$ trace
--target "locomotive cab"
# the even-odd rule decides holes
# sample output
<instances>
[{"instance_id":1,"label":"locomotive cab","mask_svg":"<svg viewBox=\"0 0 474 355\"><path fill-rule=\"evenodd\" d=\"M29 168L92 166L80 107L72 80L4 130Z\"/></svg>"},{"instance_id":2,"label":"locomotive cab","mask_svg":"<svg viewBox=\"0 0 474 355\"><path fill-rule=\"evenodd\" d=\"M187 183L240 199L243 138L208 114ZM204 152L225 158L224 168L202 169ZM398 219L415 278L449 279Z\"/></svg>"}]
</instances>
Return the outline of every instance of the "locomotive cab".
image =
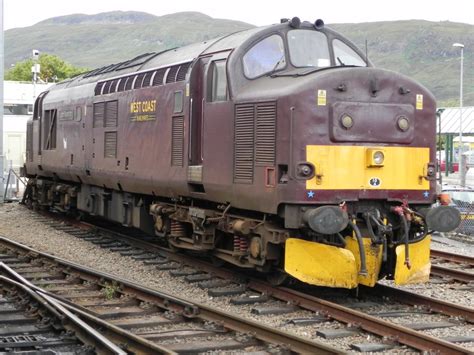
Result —
<instances>
[{"instance_id":1,"label":"locomotive cab","mask_svg":"<svg viewBox=\"0 0 474 355\"><path fill-rule=\"evenodd\" d=\"M354 287L360 284L372 286L382 277L392 278L399 284L427 281L430 269L429 250L431 230L453 230L459 223L459 214L453 208L431 209L430 205L436 200L434 168L435 100L428 90L412 80L399 74L375 68L354 44L335 32L324 28L321 19L312 24L293 19L284 27L280 27L242 45L228 60L234 71L234 82L230 83L236 103L253 101L258 96L261 101L275 100L277 108L277 134L276 169L263 165L260 186L268 187L273 180L280 196L278 213L291 233L285 244L284 270L293 276L308 283L334 287ZM258 132L258 103L256 103L257 115L255 137L257 150L259 138L265 144L265 131ZM253 166L254 182L258 180L258 166ZM236 110L236 128L240 117Z\"/></svg>"}]
</instances>

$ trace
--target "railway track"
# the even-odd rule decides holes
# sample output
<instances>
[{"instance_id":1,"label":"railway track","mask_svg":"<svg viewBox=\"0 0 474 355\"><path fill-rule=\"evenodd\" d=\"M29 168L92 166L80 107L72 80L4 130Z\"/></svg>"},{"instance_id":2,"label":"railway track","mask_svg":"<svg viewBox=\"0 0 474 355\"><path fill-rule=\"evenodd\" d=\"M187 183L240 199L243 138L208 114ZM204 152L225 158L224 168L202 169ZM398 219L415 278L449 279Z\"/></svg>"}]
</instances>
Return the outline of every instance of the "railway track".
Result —
<instances>
[{"instance_id":1,"label":"railway track","mask_svg":"<svg viewBox=\"0 0 474 355\"><path fill-rule=\"evenodd\" d=\"M473 257L450 253L445 251L437 250L431 250L432 265L431 270L431 274L440 277L454 280L465 283L474 283L474 259Z\"/></svg>"},{"instance_id":2,"label":"railway track","mask_svg":"<svg viewBox=\"0 0 474 355\"><path fill-rule=\"evenodd\" d=\"M289 312L301 309L312 312L314 316L303 319L289 319L302 324L315 324L331 320L340 322L342 327L323 333L323 337L350 335L354 333L364 332L392 341L367 342L350 345L352 349L360 351L375 351L393 349L401 345L422 351L437 351L463 354L472 353L470 349L462 347L459 343L474 341L469 337L448 337L444 339L424 333L409 326L385 320L387 315L378 315L376 311L371 314L358 308L362 303L353 307L339 304L299 291L286 288L275 288L260 280L250 279L243 282L242 277L229 270L214 267L209 263L181 254L172 253L147 241L123 235L96 227L87 230L84 225L74 226L56 222L50 222L58 229L95 244L155 267L160 270L170 270L170 274L198 283L201 288L206 288L211 297L227 296L232 297L229 302L259 305L253 308L256 314L268 314L268 312ZM371 291L381 300L380 296L389 297L407 306L422 307L427 314L436 313L465 320L467 322L474 322L474 314L472 309L388 287L380 286ZM398 313L409 316L411 311L414 315L421 312L407 308ZM276 300L283 302L278 306L264 306L268 300ZM431 326L438 327L442 322L425 325L428 330ZM395 315L392 311L391 316Z\"/></svg>"},{"instance_id":3,"label":"railway track","mask_svg":"<svg viewBox=\"0 0 474 355\"><path fill-rule=\"evenodd\" d=\"M28 286L45 297L71 310L95 328L100 328L102 333L116 344L127 344L126 351L145 354L156 353L192 353L227 350L240 351L259 351L264 354L273 351L288 353L338 353L339 351L320 342L294 336L240 317L222 312L203 305L188 302L167 294L144 288L139 285L45 254L0 236L0 261L1 273Z\"/></svg>"},{"instance_id":4,"label":"railway track","mask_svg":"<svg viewBox=\"0 0 474 355\"><path fill-rule=\"evenodd\" d=\"M125 354L127 353L112 343L105 337L95 330L90 328L82 321L71 313L56 301L50 299L25 283L0 275L0 353L10 352L19 353L37 351L37 352L54 354L61 353L92 355L98 352L105 354Z\"/></svg>"}]
</instances>

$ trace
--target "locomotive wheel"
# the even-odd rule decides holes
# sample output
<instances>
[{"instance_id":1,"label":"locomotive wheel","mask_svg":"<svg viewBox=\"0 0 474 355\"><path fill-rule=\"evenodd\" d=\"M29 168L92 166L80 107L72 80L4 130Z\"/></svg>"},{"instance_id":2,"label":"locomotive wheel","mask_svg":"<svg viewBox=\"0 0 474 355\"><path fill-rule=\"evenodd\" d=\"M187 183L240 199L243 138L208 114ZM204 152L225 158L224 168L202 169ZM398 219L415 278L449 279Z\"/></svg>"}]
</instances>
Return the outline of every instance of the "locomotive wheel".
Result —
<instances>
[{"instance_id":1,"label":"locomotive wheel","mask_svg":"<svg viewBox=\"0 0 474 355\"><path fill-rule=\"evenodd\" d=\"M177 253L180 249L175 246L168 240L168 247L173 253Z\"/></svg>"},{"instance_id":2,"label":"locomotive wheel","mask_svg":"<svg viewBox=\"0 0 474 355\"><path fill-rule=\"evenodd\" d=\"M280 271L275 271L266 275L266 278L269 283L273 286L280 286L282 285L288 280L289 276L289 275L284 272Z\"/></svg>"},{"instance_id":3,"label":"locomotive wheel","mask_svg":"<svg viewBox=\"0 0 474 355\"><path fill-rule=\"evenodd\" d=\"M225 263L225 261L224 260L213 255L212 254L211 259L212 265L216 267L222 267Z\"/></svg>"}]
</instances>

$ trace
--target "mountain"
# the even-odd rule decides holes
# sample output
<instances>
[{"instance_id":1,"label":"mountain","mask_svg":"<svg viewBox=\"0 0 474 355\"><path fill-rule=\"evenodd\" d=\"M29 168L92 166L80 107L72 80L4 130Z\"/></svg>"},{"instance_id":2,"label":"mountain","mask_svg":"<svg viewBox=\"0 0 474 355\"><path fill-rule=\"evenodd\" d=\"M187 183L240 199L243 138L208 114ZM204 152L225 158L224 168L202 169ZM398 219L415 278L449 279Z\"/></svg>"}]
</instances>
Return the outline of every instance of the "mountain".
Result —
<instances>
[{"instance_id":1,"label":"mountain","mask_svg":"<svg viewBox=\"0 0 474 355\"><path fill-rule=\"evenodd\" d=\"M75 65L84 67L93 68L125 60L143 53L162 50L212 38L254 26L247 23L222 19L215 19L199 12L184 12L161 16L157 16L141 12L129 12L115 11L93 15L75 14L47 19L29 27L12 29L5 32L5 64L6 68L19 61L29 57L32 49L57 55ZM419 20L401 21L342 24L327 25L346 36L365 50L366 44L369 57L376 66L400 72L416 79L430 89L438 99L440 106L448 104L457 105L459 98L460 49L451 47L453 43L458 42L465 44L464 73L464 105L474 105L474 54L474 25L449 22L432 22Z\"/></svg>"},{"instance_id":2,"label":"mountain","mask_svg":"<svg viewBox=\"0 0 474 355\"><path fill-rule=\"evenodd\" d=\"M206 15L195 12L183 12L159 17L145 13L137 12L123 12L118 11L91 15L77 14L52 18L38 23L30 27L18 28L5 31L5 63L6 69L18 61L29 58L32 49L37 49L44 53L54 54L75 65L83 67L94 68L128 59L143 53L162 50L217 37L232 32L252 27L252 25L242 22L212 18Z\"/></svg>"}]
</instances>

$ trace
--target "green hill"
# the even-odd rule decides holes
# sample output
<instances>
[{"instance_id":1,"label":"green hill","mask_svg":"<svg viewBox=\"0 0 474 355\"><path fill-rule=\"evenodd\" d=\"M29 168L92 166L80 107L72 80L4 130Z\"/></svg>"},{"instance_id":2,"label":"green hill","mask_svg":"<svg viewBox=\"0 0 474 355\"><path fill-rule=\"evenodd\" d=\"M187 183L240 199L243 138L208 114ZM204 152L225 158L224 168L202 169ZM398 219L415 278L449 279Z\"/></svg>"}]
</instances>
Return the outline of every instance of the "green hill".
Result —
<instances>
[{"instance_id":1,"label":"green hill","mask_svg":"<svg viewBox=\"0 0 474 355\"><path fill-rule=\"evenodd\" d=\"M157 16L140 12L122 12L118 11L91 15L76 14L52 18L29 27L12 29L5 32L5 68L19 61L29 57L32 49L57 55L77 66L93 68L127 59L142 53L166 49L212 38L254 26L243 22L212 18L198 12L185 12L161 16ZM464 78L464 105L474 105L474 66L473 62L474 32L474 25L448 22L433 22L417 20L403 21L327 25L352 39L360 48L365 48L366 39L369 56L376 66L401 72L418 80L435 93L441 105L449 104L457 105L459 96L459 49L452 48L453 42L460 42L465 45Z\"/></svg>"}]
</instances>

